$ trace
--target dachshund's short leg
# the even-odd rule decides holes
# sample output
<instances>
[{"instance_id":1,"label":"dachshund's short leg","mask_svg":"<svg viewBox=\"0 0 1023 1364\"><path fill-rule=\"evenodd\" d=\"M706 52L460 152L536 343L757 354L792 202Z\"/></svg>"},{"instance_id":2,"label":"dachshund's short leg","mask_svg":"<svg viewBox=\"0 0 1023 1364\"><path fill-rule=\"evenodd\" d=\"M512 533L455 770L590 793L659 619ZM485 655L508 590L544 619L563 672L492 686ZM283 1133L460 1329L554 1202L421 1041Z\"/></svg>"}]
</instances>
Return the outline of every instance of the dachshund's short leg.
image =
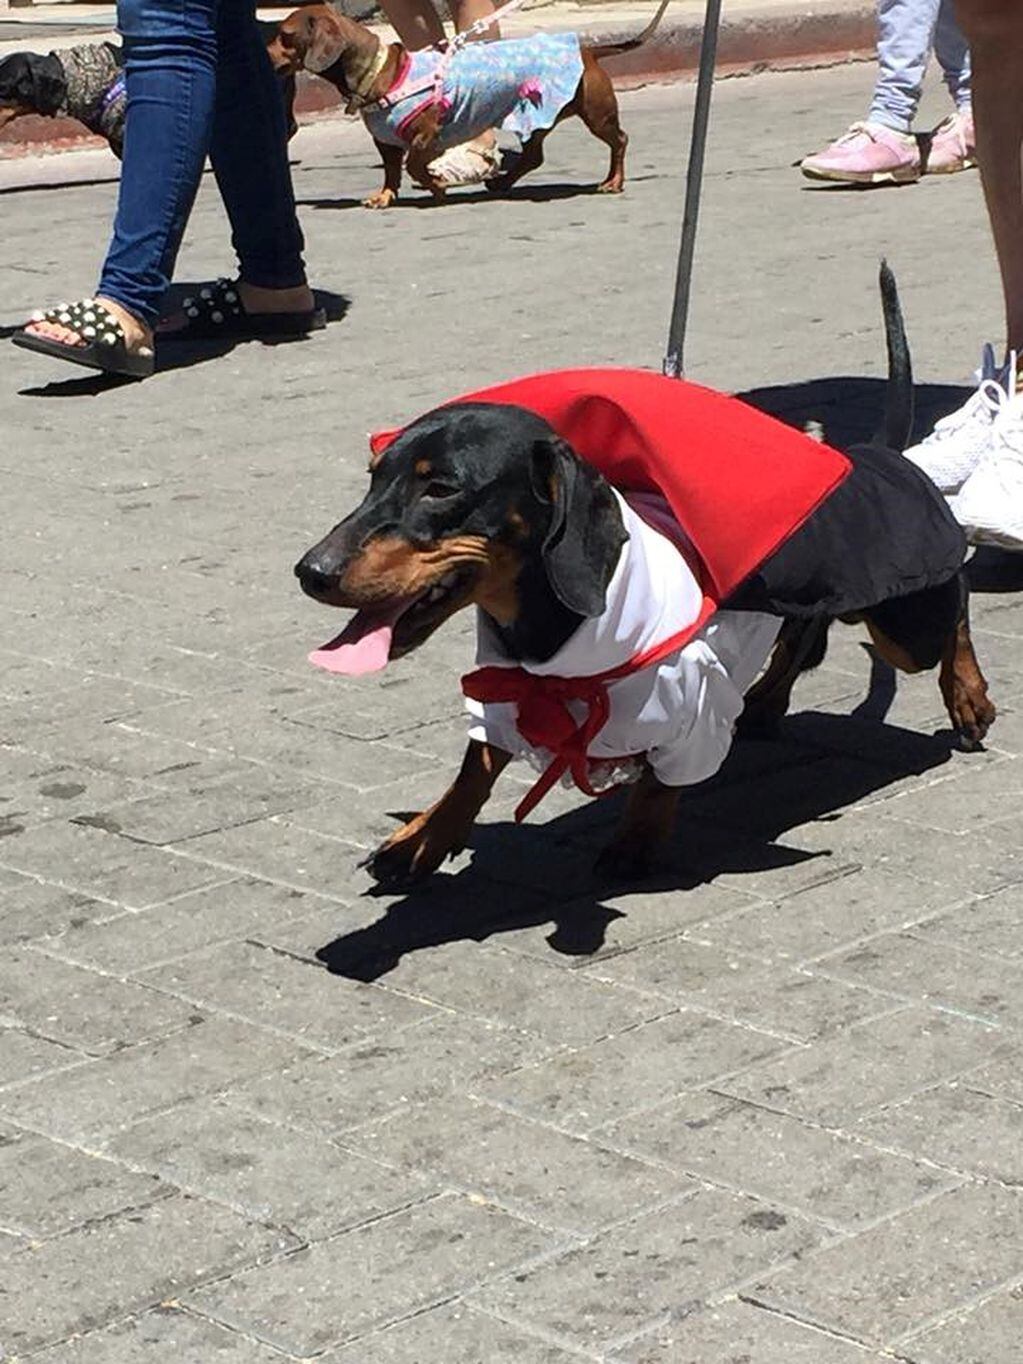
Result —
<instances>
[{"instance_id":1,"label":"dachshund's short leg","mask_svg":"<svg viewBox=\"0 0 1023 1364\"><path fill-rule=\"evenodd\" d=\"M623 817L612 841L601 853L597 862L597 870L617 877L633 879L647 875L655 866L659 855L673 832L681 788L665 786L647 766L638 782L630 788Z\"/></svg>"},{"instance_id":2,"label":"dachshund's short leg","mask_svg":"<svg viewBox=\"0 0 1023 1364\"><path fill-rule=\"evenodd\" d=\"M424 878L436 870L447 857L460 851L464 845L477 815L489 796L495 781L512 757L507 752L487 744L470 741L459 774L445 795L431 807L411 820L368 857L364 864L374 878L384 884L403 884Z\"/></svg>"},{"instance_id":3,"label":"dachshund's short leg","mask_svg":"<svg viewBox=\"0 0 1023 1364\"><path fill-rule=\"evenodd\" d=\"M975 748L982 742L996 715L996 709L988 696L987 685L978 663L971 640L967 612L964 608L953 635L949 637L940 664L939 683L943 698L953 725L964 748Z\"/></svg>"},{"instance_id":4,"label":"dachshund's short leg","mask_svg":"<svg viewBox=\"0 0 1023 1364\"><path fill-rule=\"evenodd\" d=\"M404 148L379 142L374 139L377 149L381 156L384 169L384 186L363 200L363 206L372 209L387 209L397 199L401 183Z\"/></svg>"},{"instance_id":5,"label":"dachshund's short leg","mask_svg":"<svg viewBox=\"0 0 1023 1364\"><path fill-rule=\"evenodd\" d=\"M973 651L968 622L968 585L961 573L934 587L884 602L864 613L877 652L894 667L909 673L925 671L940 665L939 685L952 723L964 748L975 748L983 739L995 716L995 708L988 698L986 684Z\"/></svg>"},{"instance_id":6,"label":"dachshund's short leg","mask_svg":"<svg viewBox=\"0 0 1023 1364\"><path fill-rule=\"evenodd\" d=\"M741 736L771 737L788 710L793 686L799 675L820 665L826 655L829 621L787 619L782 626L767 670L746 694L744 709L736 727Z\"/></svg>"},{"instance_id":7,"label":"dachshund's short leg","mask_svg":"<svg viewBox=\"0 0 1023 1364\"><path fill-rule=\"evenodd\" d=\"M591 133L609 147L611 154L610 167L606 179L597 186L600 193L619 193L623 191L625 178L624 167L628 139L620 124L616 95L610 78L597 59L583 50L584 70L574 104L577 112Z\"/></svg>"},{"instance_id":8,"label":"dachshund's short leg","mask_svg":"<svg viewBox=\"0 0 1023 1364\"><path fill-rule=\"evenodd\" d=\"M522 150L511 171L497 176L485 183L487 190L495 194L504 193L525 175L539 168L544 161L543 144L552 129L545 129L533 133L524 144Z\"/></svg>"},{"instance_id":9,"label":"dachshund's short leg","mask_svg":"<svg viewBox=\"0 0 1023 1364\"><path fill-rule=\"evenodd\" d=\"M410 133L407 166L410 177L440 200L446 196L446 188L434 178L429 169L430 164L441 154L442 149L438 144L440 128L440 114L436 106L431 106L413 123Z\"/></svg>"}]
</instances>

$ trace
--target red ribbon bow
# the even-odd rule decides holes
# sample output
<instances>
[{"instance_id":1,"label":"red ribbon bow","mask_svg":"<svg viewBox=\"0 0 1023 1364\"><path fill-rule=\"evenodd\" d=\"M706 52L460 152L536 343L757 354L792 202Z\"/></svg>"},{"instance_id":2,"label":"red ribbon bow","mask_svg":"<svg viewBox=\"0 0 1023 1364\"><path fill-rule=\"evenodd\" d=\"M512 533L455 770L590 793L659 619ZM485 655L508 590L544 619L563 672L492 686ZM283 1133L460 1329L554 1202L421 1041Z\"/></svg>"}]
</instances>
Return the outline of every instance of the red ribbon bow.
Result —
<instances>
[{"instance_id":1,"label":"red ribbon bow","mask_svg":"<svg viewBox=\"0 0 1023 1364\"><path fill-rule=\"evenodd\" d=\"M463 694L479 702L514 702L518 708L517 727L530 747L549 750L555 758L517 807L515 813L515 822L521 822L566 771L570 771L578 787L589 796L597 795L590 785L588 777L588 747L607 721L610 709L606 685L609 675L575 678L536 675L519 668L485 667L464 676L461 681ZM581 723L576 722L566 703L573 700L585 703L588 712Z\"/></svg>"},{"instance_id":2,"label":"red ribbon bow","mask_svg":"<svg viewBox=\"0 0 1023 1364\"><path fill-rule=\"evenodd\" d=\"M595 792L589 781L588 748L609 718L611 707L606 684L657 664L688 642L709 613L704 609L697 621L613 669L597 675L572 678L532 674L522 668L485 666L462 677L461 684L464 695L481 703L513 702L518 706L517 728L530 747L548 749L555 757L515 810L515 821L521 823L566 771L570 771L577 787L590 797L610 794L615 788ZM565 703L572 700L584 702L588 712L581 723L577 723Z\"/></svg>"}]
</instances>

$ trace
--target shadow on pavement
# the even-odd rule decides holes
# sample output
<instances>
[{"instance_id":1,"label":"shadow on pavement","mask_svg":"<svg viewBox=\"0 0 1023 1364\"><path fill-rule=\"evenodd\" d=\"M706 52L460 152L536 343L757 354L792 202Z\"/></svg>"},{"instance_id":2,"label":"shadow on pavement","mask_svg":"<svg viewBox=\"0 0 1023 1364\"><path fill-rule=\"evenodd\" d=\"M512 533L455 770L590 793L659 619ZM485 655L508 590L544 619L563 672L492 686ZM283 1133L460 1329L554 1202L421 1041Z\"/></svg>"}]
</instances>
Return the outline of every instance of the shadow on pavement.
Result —
<instances>
[{"instance_id":1,"label":"shadow on pavement","mask_svg":"<svg viewBox=\"0 0 1023 1364\"><path fill-rule=\"evenodd\" d=\"M676 842L659 873L627 886L593 869L596 856L608 838L621 804L619 797L589 803L544 824L482 823L473 831L471 865L452 875L439 874L395 900L376 923L326 943L316 954L332 973L363 981L377 980L395 967L406 953L460 940L483 941L494 935L551 924L547 941L553 952L570 956L593 954L603 946L608 925L626 911L603 903L607 897L692 889L725 874L739 877L820 859L822 879L828 879L830 851L809 852L777 842L787 831L810 822L838 819L839 812L902 778L928 772L947 762L955 742L950 730L928 736L878 722L870 714L885 704L886 680L883 666L871 681L881 690L877 699L865 702L854 717L810 712L787 718L774 740L737 742L720 774L683 797ZM644 913L641 897L634 912Z\"/></svg>"},{"instance_id":2,"label":"shadow on pavement","mask_svg":"<svg viewBox=\"0 0 1023 1364\"><path fill-rule=\"evenodd\" d=\"M498 193L483 189L466 192L454 191L441 202L419 188L406 192L388 212L398 209L430 210L447 209L487 202L514 201L543 203L598 195L597 182L582 184L549 183L533 185L527 182ZM335 197L308 198L297 201L298 207L337 210L363 207L363 198ZM653 174L629 177L629 183L666 178Z\"/></svg>"},{"instance_id":3,"label":"shadow on pavement","mask_svg":"<svg viewBox=\"0 0 1023 1364\"><path fill-rule=\"evenodd\" d=\"M885 379L847 376L836 376L781 385L750 389L736 395L756 407L800 429L809 421L819 422L823 428L825 441L839 448L868 440L882 427L886 384ZM970 387L942 384L917 384L914 389L915 415L913 441L919 440L930 431L937 420L963 404L973 391Z\"/></svg>"}]
</instances>

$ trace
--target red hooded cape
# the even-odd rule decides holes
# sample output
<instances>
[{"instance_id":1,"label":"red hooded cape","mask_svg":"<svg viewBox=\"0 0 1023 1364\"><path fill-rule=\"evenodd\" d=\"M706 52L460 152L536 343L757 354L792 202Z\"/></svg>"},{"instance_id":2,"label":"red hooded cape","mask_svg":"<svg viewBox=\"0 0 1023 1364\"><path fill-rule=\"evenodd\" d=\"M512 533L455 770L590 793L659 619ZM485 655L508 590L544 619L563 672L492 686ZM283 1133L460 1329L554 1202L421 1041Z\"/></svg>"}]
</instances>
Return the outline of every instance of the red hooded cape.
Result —
<instances>
[{"instance_id":1,"label":"red hooded cape","mask_svg":"<svg viewBox=\"0 0 1023 1364\"><path fill-rule=\"evenodd\" d=\"M618 490L662 493L695 550L703 600L699 614L687 629L613 673L581 679L543 678L516 668L483 668L463 678L463 691L480 701L513 700L518 704L519 729L532 744L550 749L555 759L515 813L521 819L569 768L581 789L592 795L586 775L588 745L607 718L606 684L617 676L651 665L695 636L721 603L790 537L852 471L848 458L738 400L686 382L630 369L581 369L536 374L451 400L516 405L539 415ZM588 719L577 727L565 705L570 698L585 701ZM372 452L381 454L400 433L400 429L371 436Z\"/></svg>"},{"instance_id":2,"label":"red hooded cape","mask_svg":"<svg viewBox=\"0 0 1023 1364\"><path fill-rule=\"evenodd\" d=\"M619 490L661 492L699 556L707 604L712 611L789 537L847 476L852 466L845 456L740 401L692 383L633 369L597 368L546 372L521 378L451 400L517 405L537 414ZM379 454L401 433L399 429L371 436L371 450Z\"/></svg>"}]
</instances>

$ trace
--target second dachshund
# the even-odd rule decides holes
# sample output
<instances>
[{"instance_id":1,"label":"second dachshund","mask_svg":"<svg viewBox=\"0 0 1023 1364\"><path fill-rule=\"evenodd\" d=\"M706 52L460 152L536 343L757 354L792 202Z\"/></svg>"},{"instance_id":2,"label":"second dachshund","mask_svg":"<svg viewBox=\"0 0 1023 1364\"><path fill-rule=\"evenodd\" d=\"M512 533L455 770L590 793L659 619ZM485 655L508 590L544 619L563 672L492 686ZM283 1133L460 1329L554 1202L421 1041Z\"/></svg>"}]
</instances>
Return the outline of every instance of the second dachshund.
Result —
<instances>
[{"instance_id":1,"label":"second dachshund","mask_svg":"<svg viewBox=\"0 0 1023 1364\"><path fill-rule=\"evenodd\" d=\"M555 124L576 114L611 151L610 169L598 188L601 193L622 192L627 137L620 125L615 91L599 59L637 48L652 36L670 0L663 0L647 28L637 38L601 46L583 46L576 34L553 34L489 43L473 43L447 52L434 48L409 53L400 43L385 44L371 31L325 4L309 4L287 16L269 46L271 58L280 73L310 70L335 86L346 99L348 111L361 113L382 157L385 175L383 187L363 201L368 208L388 208L398 196L406 153L409 175L441 199L445 190L430 173L430 163L443 151L498 126L523 138L523 153L512 171L487 184L500 192L543 163L543 143Z\"/></svg>"}]
</instances>

